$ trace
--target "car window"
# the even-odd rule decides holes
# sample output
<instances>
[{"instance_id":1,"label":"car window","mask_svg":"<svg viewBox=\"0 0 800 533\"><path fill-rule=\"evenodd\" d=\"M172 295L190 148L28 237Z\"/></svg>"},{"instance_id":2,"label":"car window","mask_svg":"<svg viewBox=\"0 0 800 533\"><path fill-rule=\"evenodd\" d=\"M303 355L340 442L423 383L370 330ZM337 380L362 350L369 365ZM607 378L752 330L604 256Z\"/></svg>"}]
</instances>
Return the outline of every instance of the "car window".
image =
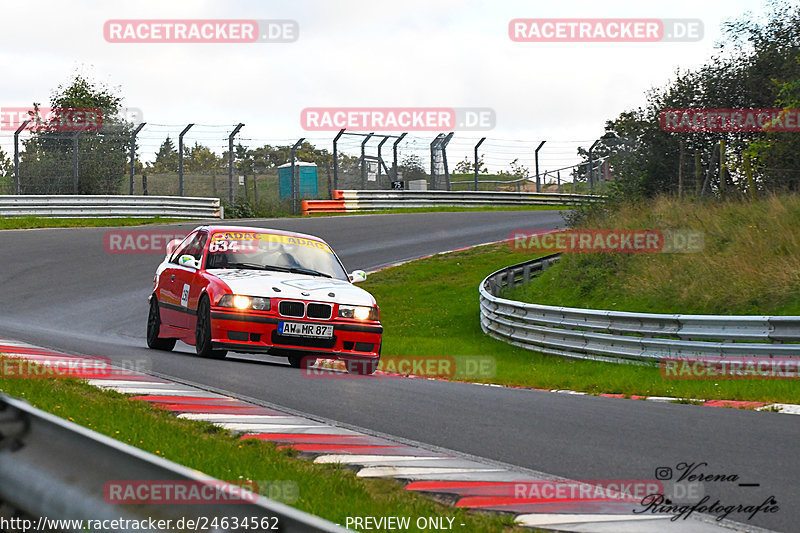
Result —
<instances>
[{"instance_id":1,"label":"car window","mask_svg":"<svg viewBox=\"0 0 800 533\"><path fill-rule=\"evenodd\" d=\"M198 246L198 243L202 234L199 232L190 235L178 246L169 261L176 264L178 263L178 258L184 255L192 255L198 260L202 254L202 245ZM200 252L196 257L193 252L197 250L199 248Z\"/></svg>"}]
</instances>

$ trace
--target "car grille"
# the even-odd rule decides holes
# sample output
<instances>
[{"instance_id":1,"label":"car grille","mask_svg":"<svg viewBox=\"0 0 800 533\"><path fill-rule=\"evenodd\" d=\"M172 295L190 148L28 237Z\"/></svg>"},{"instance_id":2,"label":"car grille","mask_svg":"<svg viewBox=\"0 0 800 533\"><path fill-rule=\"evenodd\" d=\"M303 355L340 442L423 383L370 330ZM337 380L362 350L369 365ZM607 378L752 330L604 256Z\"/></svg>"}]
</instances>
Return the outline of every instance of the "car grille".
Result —
<instances>
[{"instance_id":1,"label":"car grille","mask_svg":"<svg viewBox=\"0 0 800 533\"><path fill-rule=\"evenodd\" d=\"M332 314L332 305L328 304L316 303L309 303L307 306L307 318L323 319L327 319L331 318Z\"/></svg>"},{"instance_id":2,"label":"car grille","mask_svg":"<svg viewBox=\"0 0 800 533\"><path fill-rule=\"evenodd\" d=\"M302 302L292 301L281 301L279 304L279 313L284 316L297 317L304 317L305 307Z\"/></svg>"}]
</instances>

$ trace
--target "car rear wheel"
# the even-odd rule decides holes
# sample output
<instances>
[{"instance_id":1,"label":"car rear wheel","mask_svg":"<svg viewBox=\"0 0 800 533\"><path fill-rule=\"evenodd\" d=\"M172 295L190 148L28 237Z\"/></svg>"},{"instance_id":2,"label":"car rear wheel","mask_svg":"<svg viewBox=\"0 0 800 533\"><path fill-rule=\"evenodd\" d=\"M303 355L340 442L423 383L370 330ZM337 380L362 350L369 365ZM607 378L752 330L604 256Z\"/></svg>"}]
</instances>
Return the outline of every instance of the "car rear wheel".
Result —
<instances>
[{"instance_id":1,"label":"car rear wheel","mask_svg":"<svg viewBox=\"0 0 800 533\"><path fill-rule=\"evenodd\" d=\"M160 313L157 299L154 295L150 300L150 306L147 325L147 344L149 348L154 349L169 351L173 349L176 343L176 339L172 338L160 338L159 333L161 324Z\"/></svg>"},{"instance_id":2,"label":"car rear wheel","mask_svg":"<svg viewBox=\"0 0 800 533\"><path fill-rule=\"evenodd\" d=\"M289 364L294 368L309 368L315 365L317 359L315 357L306 355L298 355L294 354L288 356Z\"/></svg>"},{"instance_id":3,"label":"car rear wheel","mask_svg":"<svg viewBox=\"0 0 800 533\"><path fill-rule=\"evenodd\" d=\"M366 359L358 359L356 360L346 360L345 365L348 373L362 375L371 375L377 370L378 360Z\"/></svg>"},{"instance_id":4,"label":"car rear wheel","mask_svg":"<svg viewBox=\"0 0 800 533\"><path fill-rule=\"evenodd\" d=\"M212 349L211 330L210 303L207 297L203 295L198 306L195 336L195 346L197 355L204 358L223 359L227 354L227 350L216 350Z\"/></svg>"}]
</instances>

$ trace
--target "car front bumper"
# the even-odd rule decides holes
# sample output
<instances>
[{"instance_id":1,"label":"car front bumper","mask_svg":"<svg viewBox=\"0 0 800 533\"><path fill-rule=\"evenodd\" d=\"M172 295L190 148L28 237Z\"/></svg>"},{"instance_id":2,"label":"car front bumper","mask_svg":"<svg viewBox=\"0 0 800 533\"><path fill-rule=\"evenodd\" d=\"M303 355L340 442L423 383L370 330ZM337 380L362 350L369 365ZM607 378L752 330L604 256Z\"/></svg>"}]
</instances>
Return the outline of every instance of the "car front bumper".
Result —
<instances>
[{"instance_id":1,"label":"car front bumper","mask_svg":"<svg viewBox=\"0 0 800 533\"><path fill-rule=\"evenodd\" d=\"M276 355L287 355L291 353L304 353L343 359L379 358L383 329L379 322L357 323L353 321L332 319L324 321L225 311L215 308L211 314L212 342L215 348L244 353L268 353ZM278 334L278 324L283 321L333 325L333 338L300 337Z\"/></svg>"}]
</instances>

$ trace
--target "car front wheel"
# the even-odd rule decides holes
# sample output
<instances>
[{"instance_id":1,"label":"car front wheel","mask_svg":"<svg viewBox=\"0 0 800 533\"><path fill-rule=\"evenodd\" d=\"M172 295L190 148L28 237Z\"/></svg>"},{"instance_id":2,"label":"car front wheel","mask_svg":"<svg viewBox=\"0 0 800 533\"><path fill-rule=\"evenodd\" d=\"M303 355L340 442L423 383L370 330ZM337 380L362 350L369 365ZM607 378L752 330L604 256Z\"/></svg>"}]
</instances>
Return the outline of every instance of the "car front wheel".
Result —
<instances>
[{"instance_id":1,"label":"car front wheel","mask_svg":"<svg viewBox=\"0 0 800 533\"><path fill-rule=\"evenodd\" d=\"M160 313L157 299L154 295L150 300L150 306L147 325L147 344L149 348L154 349L169 351L173 349L176 343L176 339L172 338L160 338L159 333L161 324Z\"/></svg>"},{"instance_id":2,"label":"car front wheel","mask_svg":"<svg viewBox=\"0 0 800 533\"><path fill-rule=\"evenodd\" d=\"M204 358L223 359L227 354L227 350L216 350L212 349L211 321L210 304L208 299L205 295L201 300L198 306L195 337L195 345L197 355Z\"/></svg>"}]
</instances>

